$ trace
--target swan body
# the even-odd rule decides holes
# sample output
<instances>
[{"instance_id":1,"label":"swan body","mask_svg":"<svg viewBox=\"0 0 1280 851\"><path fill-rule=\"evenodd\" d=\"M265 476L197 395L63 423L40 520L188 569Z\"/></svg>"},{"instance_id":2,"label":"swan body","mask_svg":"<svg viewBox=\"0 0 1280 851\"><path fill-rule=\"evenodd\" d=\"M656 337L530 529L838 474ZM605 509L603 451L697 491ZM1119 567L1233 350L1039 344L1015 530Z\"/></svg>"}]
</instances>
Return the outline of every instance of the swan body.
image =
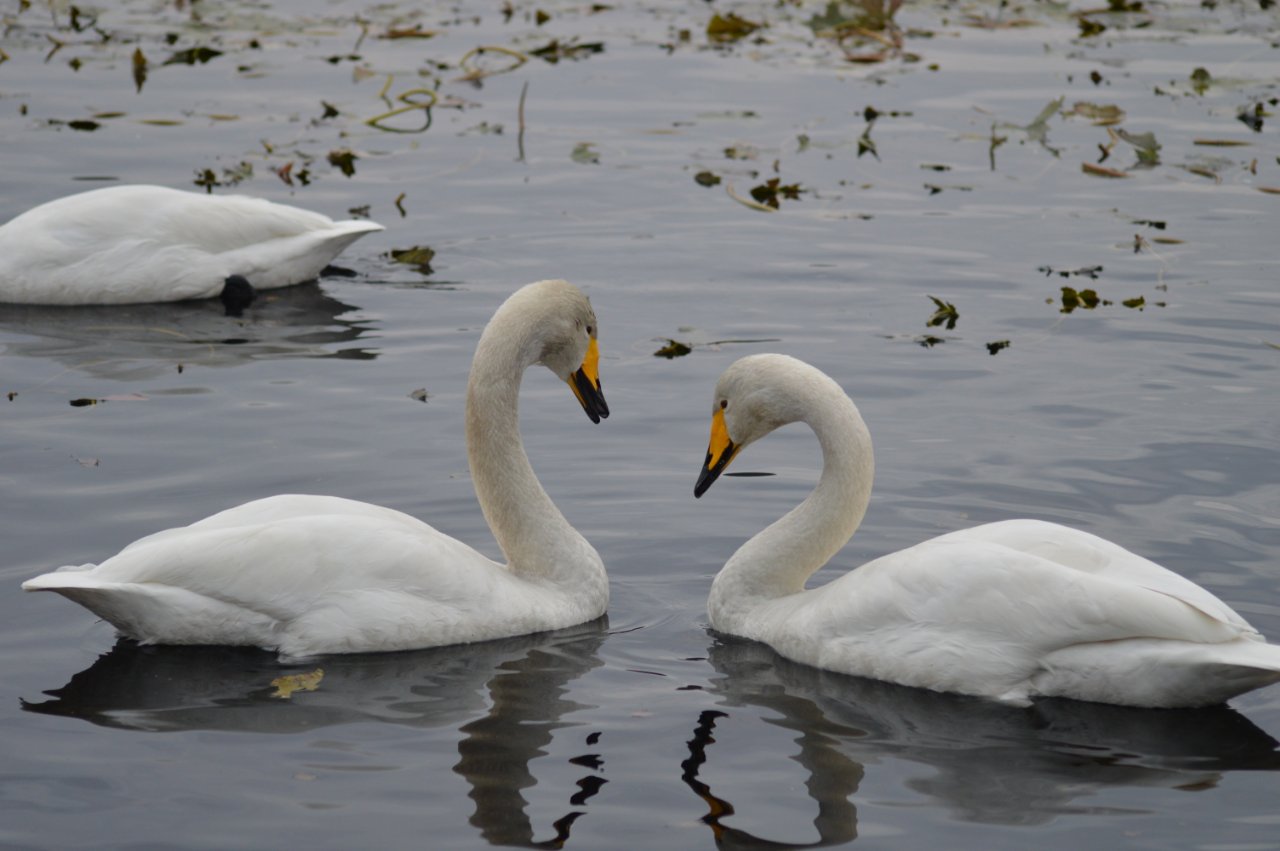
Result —
<instances>
[{"instance_id":1,"label":"swan body","mask_svg":"<svg viewBox=\"0 0 1280 851\"><path fill-rule=\"evenodd\" d=\"M120 632L143 643L250 645L278 651L285 657L398 650L474 642L572 626L602 616L608 601L608 580L599 554L566 520L537 481L521 444L516 405L522 373L530 365L543 364L567 381L594 422L609 414L600 390L594 311L583 294L564 281L543 281L521 288L500 307L481 336L470 373L466 410L467 446L476 492L483 511L509 563L500 564L425 523L399 511L337 497L289 494L255 500L194 523L143 537L99 565L63 568L24 582L24 591L56 591L112 623Z\"/></svg>"},{"instance_id":2,"label":"swan body","mask_svg":"<svg viewBox=\"0 0 1280 851\"><path fill-rule=\"evenodd\" d=\"M981 696L1014 704L1051 696L1142 707L1192 707L1221 703L1238 694L1280 680L1280 652L1223 601L1193 582L1097 536L1052 523L1023 519L998 522L946 534L874 560L821 587L805 590L805 581L847 543L863 517L870 495L874 463L870 435L854 404L835 381L808 364L779 354L743 357L727 369L717 384L709 451L694 494L700 497L743 447L789 422L804 421L817 435L825 463L816 489L799 506L741 546L715 578L707 603L712 627L720 631L764 642L789 659L828 670L936 690Z\"/></svg>"},{"instance_id":3,"label":"swan body","mask_svg":"<svg viewBox=\"0 0 1280 851\"><path fill-rule=\"evenodd\" d=\"M246 196L214 196L149 185L121 185L75 194L37 206L0 227L0 302L53 305L96 305L175 301L219 296L228 277L240 275L257 289L277 288L311 280L348 245L367 233L384 229L372 221L336 221L318 213Z\"/></svg>"}]
</instances>

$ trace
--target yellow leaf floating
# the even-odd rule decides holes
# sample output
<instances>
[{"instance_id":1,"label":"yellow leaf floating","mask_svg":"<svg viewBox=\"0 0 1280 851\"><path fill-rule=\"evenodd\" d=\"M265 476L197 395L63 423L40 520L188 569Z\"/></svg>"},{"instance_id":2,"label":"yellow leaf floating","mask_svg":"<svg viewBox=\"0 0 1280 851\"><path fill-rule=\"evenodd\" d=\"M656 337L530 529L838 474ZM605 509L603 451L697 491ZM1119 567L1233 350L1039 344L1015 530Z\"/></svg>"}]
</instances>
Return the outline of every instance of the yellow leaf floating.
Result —
<instances>
[{"instance_id":1,"label":"yellow leaf floating","mask_svg":"<svg viewBox=\"0 0 1280 851\"><path fill-rule=\"evenodd\" d=\"M313 671L304 673L283 676L272 680L271 684L276 689L271 696L276 698L289 699L295 691L316 691L324 675L323 669L318 668Z\"/></svg>"}]
</instances>

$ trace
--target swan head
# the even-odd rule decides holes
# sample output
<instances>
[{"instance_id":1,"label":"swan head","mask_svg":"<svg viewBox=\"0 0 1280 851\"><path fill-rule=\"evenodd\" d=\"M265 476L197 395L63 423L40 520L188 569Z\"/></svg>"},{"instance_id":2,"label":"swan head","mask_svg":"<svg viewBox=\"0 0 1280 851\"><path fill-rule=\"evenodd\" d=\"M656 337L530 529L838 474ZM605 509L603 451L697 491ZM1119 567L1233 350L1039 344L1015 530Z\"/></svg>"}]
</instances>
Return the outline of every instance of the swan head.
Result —
<instances>
[{"instance_id":1,"label":"swan head","mask_svg":"<svg viewBox=\"0 0 1280 851\"><path fill-rule=\"evenodd\" d=\"M834 381L816 368L789 356L777 354L759 354L741 358L726 369L717 382L713 401L711 433L706 458L694 490L695 497L701 497L742 449L780 427L806 418L816 396L830 393L833 385L842 397L843 392Z\"/></svg>"},{"instance_id":2,"label":"swan head","mask_svg":"<svg viewBox=\"0 0 1280 851\"><path fill-rule=\"evenodd\" d=\"M580 290L563 280L546 280L527 285L508 300L514 308L535 317L532 362L545 366L567 383L589 418L595 423L609 416L609 409L602 392L599 370L598 321L589 300Z\"/></svg>"}]
</instances>

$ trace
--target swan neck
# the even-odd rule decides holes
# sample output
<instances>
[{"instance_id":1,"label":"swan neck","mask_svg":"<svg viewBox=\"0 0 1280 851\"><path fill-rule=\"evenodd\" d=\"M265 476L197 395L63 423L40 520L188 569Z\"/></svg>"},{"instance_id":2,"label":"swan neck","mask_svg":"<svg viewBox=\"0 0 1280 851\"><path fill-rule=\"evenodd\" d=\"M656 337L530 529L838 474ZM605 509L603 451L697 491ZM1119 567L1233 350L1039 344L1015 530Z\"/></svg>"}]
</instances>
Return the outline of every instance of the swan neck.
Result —
<instances>
[{"instance_id":1,"label":"swan neck","mask_svg":"<svg viewBox=\"0 0 1280 851\"><path fill-rule=\"evenodd\" d=\"M736 620L751 621L747 613L758 604L802 592L809 577L824 565L849 541L860 523L868 506L874 472L874 459L869 431L851 400L842 391L836 396L814 398L802 420L813 429L821 447L823 466L819 481L809 496L794 509L750 539L730 558L713 583L709 608L713 627L742 635L745 627L735 625Z\"/></svg>"},{"instance_id":2,"label":"swan neck","mask_svg":"<svg viewBox=\"0 0 1280 851\"><path fill-rule=\"evenodd\" d=\"M500 311L488 324L478 345L469 378L466 405L466 431L469 463L478 502L511 571L520 576L566 582L582 580L577 573L584 561L600 566L599 557L583 537L574 530L540 484L526 454L519 431L518 408L520 384L526 369L537 361L541 346L528 327L537 323L512 321Z\"/></svg>"}]
</instances>

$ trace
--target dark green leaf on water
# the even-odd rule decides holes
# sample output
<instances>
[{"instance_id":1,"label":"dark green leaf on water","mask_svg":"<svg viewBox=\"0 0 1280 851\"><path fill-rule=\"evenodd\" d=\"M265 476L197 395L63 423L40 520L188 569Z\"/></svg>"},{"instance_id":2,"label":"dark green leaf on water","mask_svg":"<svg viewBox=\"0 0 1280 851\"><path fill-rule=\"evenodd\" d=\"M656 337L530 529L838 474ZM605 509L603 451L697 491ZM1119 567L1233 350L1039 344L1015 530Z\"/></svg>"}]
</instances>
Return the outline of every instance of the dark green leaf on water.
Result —
<instances>
[{"instance_id":1,"label":"dark green leaf on water","mask_svg":"<svg viewBox=\"0 0 1280 851\"><path fill-rule=\"evenodd\" d=\"M9 391L7 394L7 399L12 402L18 395L18 391Z\"/></svg>"},{"instance_id":2,"label":"dark green leaf on water","mask_svg":"<svg viewBox=\"0 0 1280 851\"><path fill-rule=\"evenodd\" d=\"M351 178L355 173L355 168L354 163L358 158L356 154L349 149L343 149L332 150L327 157L328 162L333 166L341 170L344 175Z\"/></svg>"},{"instance_id":3,"label":"dark green leaf on water","mask_svg":"<svg viewBox=\"0 0 1280 851\"><path fill-rule=\"evenodd\" d=\"M927 321L927 327L936 327L944 325L947 330L954 330L958 317L958 312L953 304L949 303L930 295L929 298L933 301L937 308Z\"/></svg>"},{"instance_id":4,"label":"dark green leaf on water","mask_svg":"<svg viewBox=\"0 0 1280 851\"><path fill-rule=\"evenodd\" d=\"M78 398L76 399L70 400L69 404L74 407L84 407L96 405L98 404L100 400L93 398Z\"/></svg>"},{"instance_id":5,"label":"dark green leaf on water","mask_svg":"<svg viewBox=\"0 0 1280 851\"><path fill-rule=\"evenodd\" d=\"M695 182L704 187L712 187L721 183L721 178L713 172L706 170L697 173L694 177Z\"/></svg>"},{"instance_id":6,"label":"dark green leaf on water","mask_svg":"<svg viewBox=\"0 0 1280 851\"><path fill-rule=\"evenodd\" d=\"M1156 220L1134 220L1133 224L1138 225L1144 225L1159 230L1165 230L1168 222Z\"/></svg>"},{"instance_id":7,"label":"dark green leaf on water","mask_svg":"<svg viewBox=\"0 0 1280 851\"><path fill-rule=\"evenodd\" d=\"M870 138L871 124L868 124L863 133L858 140L857 156L860 158L864 153L870 153L878 160L879 158L874 141Z\"/></svg>"},{"instance_id":8,"label":"dark green leaf on water","mask_svg":"<svg viewBox=\"0 0 1280 851\"><path fill-rule=\"evenodd\" d=\"M806 23L817 36L824 37L843 38L853 34L858 30L867 30L877 32L887 29L893 22L893 16L902 4L893 0L882 1L878 0L829 0L823 12L812 16Z\"/></svg>"},{"instance_id":9,"label":"dark green leaf on water","mask_svg":"<svg viewBox=\"0 0 1280 851\"><path fill-rule=\"evenodd\" d=\"M753 160L758 157L759 152L755 147L748 145L735 145L724 148L724 154L726 158L737 160Z\"/></svg>"},{"instance_id":10,"label":"dark green leaf on water","mask_svg":"<svg viewBox=\"0 0 1280 851\"><path fill-rule=\"evenodd\" d=\"M430 264L436 253L433 249L425 246L415 246L407 249L391 249L389 255L393 261L416 267L418 271L425 275L430 274L434 271Z\"/></svg>"},{"instance_id":11,"label":"dark green leaf on water","mask_svg":"<svg viewBox=\"0 0 1280 851\"><path fill-rule=\"evenodd\" d=\"M216 57L222 55L222 51L217 50L204 46L176 52L165 61L163 65L183 64L187 65L204 64Z\"/></svg>"},{"instance_id":12,"label":"dark green leaf on water","mask_svg":"<svg viewBox=\"0 0 1280 851\"><path fill-rule=\"evenodd\" d=\"M690 345L668 338L668 344L654 352L654 356L668 359L672 359L690 354L693 348Z\"/></svg>"},{"instance_id":13,"label":"dark green leaf on water","mask_svg":"<svg viewBox=\"0 0 1280 851\"><path fill-rule=\"evenodd\" d=\"M323 112L319 119L321 121L336 117L340 115L339 110L331 104L322 100L321 104L323 108Z\"/></svg>"},{"instance_id":14,"label":"dark green leaf on water","mask_svg":"<svg viewBox=\"0 0 1280 851\"><path fill-rule=\"evenodd\" d=\"M923 335L916 338L915 342L926 348L931 348L936 345L944 343L946 339L930 335Z\"/></svg>"},{"instance_id":15,"label":"dark green leaf on water","mask_svg":"<svg viewBox=\"0 0 1280 851\"><path fill-rule=\"evenodd\" d=\"M718 13L713 15L708 24L706 32L709 40L715 43L731 43L739 40L749 35L762 27L762 24L750 21L731 13L724 15Z\"/></svg>"},{"instance_id":16,"label":"dark green leaf on water","mask_svg":"<svg viewBox=\"0 0 1280 851\"><path fill-rule=\"evenodd\" d=\"M1263 117L1268 114L1265 113L1261 102L1254 104L1252 109L1245 107L1238 113L1237 118L1254 132L1260 133L1264 125Z\"/></svg>"},{"instance_id":17,"label":"dark green leaf on water","mask_svg":"<svg viewBox=\"0 0 1280 851\"><path fill-rule=\"evenodd\" d=\"M586 58L591 55L603 52L605 48L603 42L578 43L576 39L571 39L563 42L558 39L553 39L545 45L529 51L529 55L536 56L551 64L555 64L562 59L568 59L577 60Z\"/></svg>"},{"instance_id":18,"label":"dark green leaf on water","mask_svg":"<svg viewBox=\"0 0 1280 851\"><path fill-rule=\"evenodd\" d=\"M206 168L201 170L197 170L194 185L205 188L207 193L211 193L213 187L220 185L215 172L211 168Z\"/></svg>"},{"instance_id":19,"label":"dark green leaf on water","mask_svg":"<svg viewBox=\"0 0 1280 851\"><path fill-rule=\"evenodd\" d=\"M1100 34L1107 30L1106 26L1083 15L1081 15L1078 20L1081 38L1089 38Z\"/></svg>"},{"instance_id":20,"label":"dark green leaf on water","mask_svg":"<svg viewBox=\"0 0 1280 851\"><path fill-rule=\"evenodd\" d=\"M136 48L132 56L132 74L136 88L136 92L140 93L147 78L148 63L143 53L140 48Z\"/></svg>"},{"instance_id":21,"label":"dark green leaf on water","mask_svg":"<svg viewBox=\"0 0 1280 851\"><path fill-rule=\"evenodd\" d=\"M1078 308L1089 310L1096 308L1100 304L1111 304L1101 299L1094 289L1076 290L1070 287L1061 287L1061 294L1062 307L1059 312L1069 314Z\"/></svg>"},{"instance_id":22,"label":"dark green leaf on water","mask_svg":"<svg viewBox=\"0 0 1280 851\"><path fill-rule=\"evenodd\" d=\"M1138 296L1138 297L1127 299L1122 301L1123 306L1130 308L1142 309L1146 304L1144 296Z\"/></svg>"},{"instance_id":23,"label":"dark green leaf on water","mask_svg":"<svg viewBox=\"0 0 1280 851\"><path fill-rule=\"evenodd\" d=\"M72 120L67 122L67 126L74 130L85 132L91 132L97 129L101 126L98 122L90 120Z\"/></svg>"},{"instance_id":24,"label":"dark green leaf on water","mask_svg":"<svg viewBox=\"0 0 1280 851\"><path fill-rule=\"evenodd\" d=\"M535 26L541 26L551 19L552 15L541 9L535 11Z\"/></svg>"},{"instance_id":25,"label":"dark green leaf on water","mask_svg":"<svg viewBox=\"0 0 1280 851\"><path fill-rule=\"evenodd\" d=\"M425 388L420 388L413 391L409 394L409 397L421 402L427 402L429 395Z\"/></svg>"},{"instance_id":26,"label":"dark green leaf on water","mask_svg":"<svg viewBox=\"0 0 1280 851\"><path fill-rule=\"evenodd\" d=\"M951 170L951 166L943 164L929 163L920 164L920 168L927 170L930 170L938 172L945 172Z\"/></svg>"},{"instance_id":27,"label":"dark green leaf on water","mask_svg":"<svg viewBox=\"0 0 1280 851\"><path fill-rule=\"evenodd\" d=\"M763 184L753 187L750 191L751 196L756 202L775 209L779 209L779 199L798 200L800 193L806 191L798 184L781 185L779 178L772 178Z\"/></svg>"},{"instance_id":28,"label":"dark green leaf on water","mask_svg":"<svg viewBox=\"0 0 1280 851\"><path fill-rule=\"evenodd\" d=\"M994 355L1011 345L1011 340L1000 340L986 343L986 347L990 355Z\"/></svg>"},{"instance_id":29,"label":"dark green leaf on water","mask_svg":"<svg viewBox=\"0 0 1280 851\"><path fill-rule=\"evenodd\" d=\"M1198 94L1204 94L1213 82L1210 73L1204 67L1198 67L1190 74L1190 80L1193 90Z\"/></svg>"}]
</instances>

